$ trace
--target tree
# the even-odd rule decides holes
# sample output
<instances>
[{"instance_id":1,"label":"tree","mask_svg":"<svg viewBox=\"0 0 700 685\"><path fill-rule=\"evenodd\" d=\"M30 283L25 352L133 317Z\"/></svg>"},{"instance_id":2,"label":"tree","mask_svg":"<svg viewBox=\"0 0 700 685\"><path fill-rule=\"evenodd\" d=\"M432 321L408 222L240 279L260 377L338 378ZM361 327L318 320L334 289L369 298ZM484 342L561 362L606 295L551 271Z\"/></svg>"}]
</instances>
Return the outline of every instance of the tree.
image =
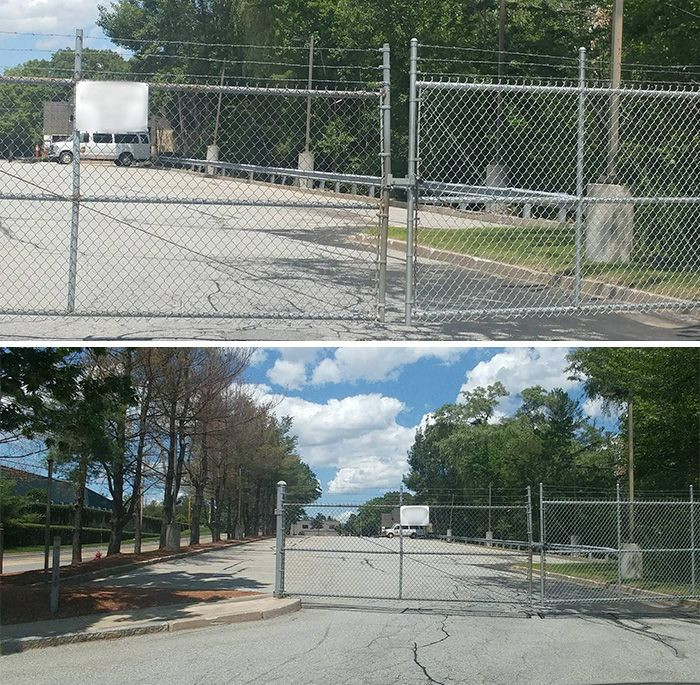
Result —
<instances>
[{"instance_id":1,"label":"tree","mask_svg":"<svg viewBox=\"0 0 700 685\"><path fill-rule=\"evenodd\" d=\"M634 442L635 478L641 488L667 490L684 488L691 484L698 486L700 475L700 353L697 348L580 348L569 355L569 370L573 378L582 380L587 395L592 399L600 399L609 407L620 411L620 431L626 433L627 407L630 400L634 401Z\"/></svg>"}]
</instances>

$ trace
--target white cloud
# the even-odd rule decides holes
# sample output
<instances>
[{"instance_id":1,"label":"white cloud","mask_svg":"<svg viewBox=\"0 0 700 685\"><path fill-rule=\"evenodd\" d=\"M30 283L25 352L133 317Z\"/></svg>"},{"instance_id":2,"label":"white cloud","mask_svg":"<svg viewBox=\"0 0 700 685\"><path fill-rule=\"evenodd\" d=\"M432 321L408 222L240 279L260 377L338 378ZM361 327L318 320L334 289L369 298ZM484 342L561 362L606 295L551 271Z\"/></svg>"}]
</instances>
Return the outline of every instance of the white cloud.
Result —
<instances>
[{"instance_id":1,"label":"white cloud","mask_svg":"<svg viewBox=\"0 0 700 685\"><path fill-rule=\"evenodd\" d=\"M538 385L547 390L561 388L568 391L576 387L579 382L570 380L566 371L568 348L541 348L537 349L519 348L512 348L494 355L490 360L479 362L471 371L467 372L465 382L461 388L461 392L473 390L477 387L485 387L498 381L502 382L512 396L499 403L497 415L511 415L520 402L516 396L526 388Z\"/></svg>"},{"instance_id":2,"label":"white cloud","mask_svg":"<svg viewBox=\"0 0 700 685\"><path fill-rule=\"evenodd\" d=\"M337 472L328 484L328 491L334 493L346 492L368 488L398 487L407 468L406 462L407 452L414 439L416 426L404 427L398 421L398 417L405 408L400 400L377 393L355 395L319 403L294 396L274 395L270 386L249 384L248 388L261 401L273 401L276 416L290 416L293 420L292 432L298 436L299 454L312 468L334 468Z\"/></svg>"},{"instance_id":3,"label":"white cloud","mask_svg":"<svg viewBox=\"0 0 700 685\"><path fill-rule=\"evenodd\" d=\"M284 359L277 359L274 364L267 372L267 377L270 382L286 389L297 389L306 384L306 367L303 362L293 361L288 361Z\"/></svg>"},{"instance_id":4,"label":"white cloud","mask_svg":"<svg viewBox=\"0 0 700 685\"><path fill-rule=\"evenodd\" d=\"M398 462L386 462L373 458L361 459L351 466L339 468L333 480L329 481L327 489L329 493L346 493L369 489L396 488L401 481L403 474L409 469L406 460Z\"/></svg>"},{"instance_id":5,"label":"white cloud","mask_svg":"<svg viewBox=\"0 0 700 685\"><path fill-rule=\"evenodd\" d=\"M97 9L98 3L93 0L1 0L0 5L0 23L4 30L24 32L53 33L73 34L76 28L83 28L87 30L94 28L98 13Z\"/></svg>"},{"instance_id":6,"label":"white cloud","mask_svg":"<svg viewBox=\"0 0 700 685\"><path fill-rule=\"evenodd\" d=\"M250 366L254 367L262 365L268 358L268 351L264 348L255 348L251 356L250 361Z\"/></svg>"},{"instance_id":7,"label":"white cloud","mask_svg":"<svg viewBox=\"0 0 700 685\"><path fill-rule=\"evenodd\" d=\"M349 382L353 383L361 380L373 382L396 378L404 367L424 359L435 359L447 364L454 363L466 351L462 348L430 348L408 347L395 348L387 347L347 347L337 349L332 357L323 359L311 373L311 383L319 385L329 383Z\"/></svg>"}]
</instances>

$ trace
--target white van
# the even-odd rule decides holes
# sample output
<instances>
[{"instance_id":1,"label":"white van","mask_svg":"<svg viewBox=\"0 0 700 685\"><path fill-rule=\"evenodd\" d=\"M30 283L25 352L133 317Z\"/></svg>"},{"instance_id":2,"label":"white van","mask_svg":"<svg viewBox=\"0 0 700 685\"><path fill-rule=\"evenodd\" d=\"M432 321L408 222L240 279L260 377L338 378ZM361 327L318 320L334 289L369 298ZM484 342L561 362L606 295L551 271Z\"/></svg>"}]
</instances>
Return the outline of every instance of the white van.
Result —
<instances>
[{"instance_id":1,"label":"white van","mask_svg":"<svg viewBox=\"0 0 700 685\"><path fill-rule=\"evenodd\" d=\"M419 529L411 526L395 524L391 527L383 530L383 535L389 538L398 537L400 534L404 537L415 538L421 533Z\"/></svg>"},{"instance_id":2,"label":"white van","mask_svg":"<svg viewBox=\"0 0 700 685\"><path fill-rule=\"evenodd\" d=\"M82 132L80 140L80 153L81 159L97 160L113 160L118 166L129 166L136 161L146 161L150 159L150 140L148 132L121 133L94 133ZM49 159L62 164L71 164L73 157L73 137L71 134L66 140L52 144L49 149Z\"/></svg>"}]
</instances>

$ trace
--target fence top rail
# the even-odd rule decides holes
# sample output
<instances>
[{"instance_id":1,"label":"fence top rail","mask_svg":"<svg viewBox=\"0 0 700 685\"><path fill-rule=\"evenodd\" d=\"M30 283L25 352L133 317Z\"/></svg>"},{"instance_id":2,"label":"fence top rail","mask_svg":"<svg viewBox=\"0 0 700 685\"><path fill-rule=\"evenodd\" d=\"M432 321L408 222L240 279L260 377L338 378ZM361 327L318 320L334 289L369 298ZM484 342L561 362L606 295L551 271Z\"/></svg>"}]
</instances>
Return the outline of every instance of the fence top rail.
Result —
<instances>
[{"instance_id":1,"label":"fence top rail","mask_svg":"<svg viewBox=\"0 0 700 685\"><path fill-rule=\"evenodd\" d=\"M445 504L437 504L423 503L417 504L412 502L403 506L427 506L432 509L479 510L527 510L527 504L507 505L495 505L481 504L477 505ZM387 510L399 507L399 503L393 504L325 504L294 502L285 501L283 506L291 506L313 508L361 509L378 509Z\"/></svg>"},{"instance_id":2,"label":"fence top rail","mask_svg":"<svg viewBox=\"0 0 700 685\"><path fill-rule=\"evenodd\" d=\"M242 86L203 84L173 83L149 82L149 87L154 90L171 91L189 91L193 92L250 95L271 95L295 97L330 98L378 98L381 91L379 86L374 90L359 89L351 90L316 88L292 88L257 86Z\"/></svg>"},{"instance_id":3,"label":"fence top rail","mask_svg":"<svg viewBox=\"0 0 700 685\"><path fill-rule=\"evenodd\" d=\"M193 92L250 95L273 95L306 98L377 98L380 94L381 83L374 90L360 89L346 90L342 89L270 87L264 86L227 85L180 83L150 82L146 81L151 90L172 91L189 91ZM58 85L69 86L75 82L72 78L45 77L35 76L12 76L2 75L0 79L0 84L49 85ZM106 83L112 82L106 79Z\"/></svg>"},{"instance_id":4,"label":"fence top rail","mask_svg":"<svg viewBox=\"0 0 700 685\"><path fill-rule=\"evenodd\" d=\"M637 97L663 97L700 98L700 89L691 87L685 88L646 88L642 89L626 88L613 88L607 87L570 85L565 82L559 84L553 83L526 82L520 83L499 83L491 81L475 80L420 80L416 83L418 88L424 90L469 90L474 91L540 93L558 93L579 94L608 96L615 95Z\"/></svg>"},{"instance_id":5,"label":"fence top rail","mask_svg":"<svg viewBox=\"0 0 700 685\"><path fill-rule=\"evenodd\" d=\"M553 500L543 499L543 504L572 505L604 505L606 504L615 505L619 504L629 506L631 505L635 507L649 505L687 505L700 504L700 500L682 500L678 499L662 500L632 500L620 499L576 500L578 499L560 500Z\"/></svg>"},{"instance_id":6,"label":"fence top rail","mask_svg":"<svg viewBox=\"0 0 700 685\"><path fill-rule=\"evenodd\" d=\"M46 77L32 76L14 76L0 75L0 85L4 83L11 84L38 85L59 85L68 86L74 83L73 79L69 78Z\"/></svg>"}]
</instances>

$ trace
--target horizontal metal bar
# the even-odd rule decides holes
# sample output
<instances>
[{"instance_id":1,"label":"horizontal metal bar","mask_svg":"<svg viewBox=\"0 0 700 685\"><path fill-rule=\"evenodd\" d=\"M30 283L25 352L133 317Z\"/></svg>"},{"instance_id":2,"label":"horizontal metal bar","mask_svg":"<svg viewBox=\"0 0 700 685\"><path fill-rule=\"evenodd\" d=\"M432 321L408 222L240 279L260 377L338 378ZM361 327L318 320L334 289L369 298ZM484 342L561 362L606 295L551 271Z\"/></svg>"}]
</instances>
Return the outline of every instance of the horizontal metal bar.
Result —
<instances>
[{"instance_id":1,"label":"horizontal metal bar","mask_svg":"<svg viewBox=\"0 0 700 685\"><path fill-rule=\"evenodd\" d=\"M141 204L226 206L245 207L272 207L308 209L313 208L344 209L376 209L377 203L352 201L342 202L300 202L228 200L221 198L188 198L160 197L156 198L119 196L96 196L84 195L76 200L81 203ZM0 200L14 200L46 202L73 202L74 198L70 195L52 195L6 194L0 193Z\"/></svg>"},{"instance_id":2,"label":"horizontal metal bar","mask_svg":"<svg viewBox=\"0 0 700 685\"><path fill-rule=\"evenodd\" d=\"M63 78L27 76L9 76L5 75L0 77L0 85L5 84L9 84L44 85L42 86L51 85L73 86L73 79Z\"/></svg>"},{"instance_id":3,"label":"horizontal metal bar","mask_svg":"<svg viewBox=\"0 0 700 685\"><path fill-rule=\"evenodd\" d=\"M480 505L424 504L415 506L427 506L432 509L481 510L487 511L489 508L493 510L499 509L510 510L527 510L526 505L492 505L490 508L488 504ZM350 508L355 509L360 507L370 509L382 509L386 510L398 508L399 504L392 505L390 504L372 505L368 504L327 504L305 503L295 503L285 502L285 506L302 506L310 508Z\"/></svg>"},{"instance_id":4,"label":"horizontal metal bar","mask_svg":"<svg viewBox=\"0 0 700 685\"><path fill-rule=\"evenodd\" d=\"M184 91L206 93L240 95L271 95L304 98L308 97L317 98L356 98L360 99L367 98L379 98L381 94L380 89L374 90L351 90L266 87L262 86L239 86L225 85L161 83L149 82L149 89L159 91Z\"/></svg>"},{"instance_id":5,"label":"horizontal metal bar","mask_svg":"<svg viewBox=\"0 0 700 685\"><path fill-rule=\"evenodd\" d=\"M534 84L503 84L483 82L461 81L420 81L416 84L420 90L454 90L525 93L550 93L578 95L581 91L586 95L597 95L606 96L615 95L635 97L666 97L689 98L700 98L700 90L679 90L645 89L590 87L588 86L582 88L578 86Z\"/></svg>"},{"instance_id":6,"label":"horizontal metal bar","mask_svg":"<svg viewBox=\"0 0 700 685\"><path fill-rule=\"evenodd\" d=\"M624 506L632 504L636 508L637 506L656 505L685 505L690 506L694 504L700 504L700 502L694 502L682 500L633 500L635 501L626 500L543 500L543 504L574 505L584 504L589 505L597 505L604 504L615 505L619 504Z\"/></svg>"},{"instance_id":7,"label":"horizontal metal bar","mask_svg":"<svg viewBox=\"0 0 700 685\"><path fill-rule=\"evenodd\" d=\"M400 553L399 549L391 550L384 548L385 551L352 550L334 549L291 547L284 547L285 551L295 552L324 553L334 555L350 554L367 555L389 555L398 556ZM450 551L434 551L410 550L404 547L403 556L440 556L455 557L455 556L492 558L498 554L491 553ZM525 555L526 551L521 553Z\"/></svg>"},{"instance_id":8,"label":"horizontal metal bar","mask_svg":"<svg viewBox=\"0 0 700 685\"><path fill-rule=\"evenodd\" d=\"M547 597L544 604L574 604L613 601L617 602L630 601L669 600L695 599L700 598L700 594L671 595L657 594L645 594L650 591L634 593L635 588L630 588L630 594L625 596L601 597L581 597L560 599Z\"/></svg>"},{"instance_id":9,"label":"horizontal metal bar","mask_svg":"<svg viewBox=\"0 0 700 685\"><path fill-rule=\"evenodd\" d=\"M330 598L347 599L378 600L384 601L407 602L442 602L470 604L505 604L517 606L521 605L525 606L526 600L517 601L512 599L502 600L489 598L475 599L435 598L427 597L413 598L404 596L400 599L395 596L352 595L348 594L310 593L301 592L297 592L286 590L285 594L288 596Z\"/></svg>"},{"instance_id":10,"label":"horizontal metal bar","mask_svg":"<svg viewBox=\"0 0 700 685\"><path fill-rule=\"evenodd\" d=\"M336 181L348 183L355 183L361 185L378 185L383 179L379 176L352 174L346 174L334 172L323 172L284 167L276 167L219 161L212 161L193 158L174 158L177 164L220 168L262 175L286 176L298 178L306 178L314 180ZM161 166L156 163L156 167Z\"/></svg>"},{"instance_id":11,"label":"horizontal metal bar","mask_svg":"<svg viewBox=\"0 0 700 685\"><path fill-rule=\"evenodd\" d=\"M608 304L596 303L576 305L566 305L542 307L517 307L466 309L430 309L417 307L413 312L416 317L426 320L464 317L469 316L485 316L490 314L500 316L521 316L529 314L560 314L616 312L639 311L654 311L660 309L687 309L694 308L700 305L700 300L676 300L674 301L667 301L643 303L634 303L616 302ZM614 503L616 500L607 500L603 503ZM569 501L561 504L570 504L573 502Z\"/></svg>"},{"instance_id":12,"label":"horizontal metal bar","mask_svg":"<svg viewBox=\"0 0 700 685\"><path fill-rule=\"evenodd\" d=\"M559 201L574 202L578 200L577 196L562 192L540 191L525 188L469 185L445 182L426 179L421 179L418 183L420 188L425 188L436 191L448 191L454 194L478 195L491 199L495 197L499 199L505 199L511 196L519 198L524 197L528 199L549 199Z\"/></svg>"}]
</instances>

